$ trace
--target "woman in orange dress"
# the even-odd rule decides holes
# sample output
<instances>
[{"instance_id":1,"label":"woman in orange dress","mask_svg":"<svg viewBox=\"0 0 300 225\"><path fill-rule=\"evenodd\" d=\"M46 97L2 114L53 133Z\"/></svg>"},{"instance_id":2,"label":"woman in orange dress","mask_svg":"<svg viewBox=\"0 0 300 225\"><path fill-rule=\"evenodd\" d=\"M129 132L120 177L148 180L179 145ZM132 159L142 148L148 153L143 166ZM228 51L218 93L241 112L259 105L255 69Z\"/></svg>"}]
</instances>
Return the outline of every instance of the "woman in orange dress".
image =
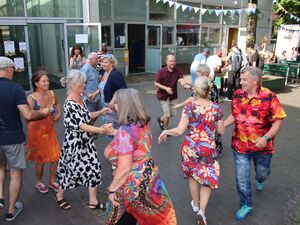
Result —
<instances>
[{"instance_id":1,"label":"woman in orange dress","mask_svg":"<svg viewBox=\"0 0 300 225\"><path fill-rule=\"evenodd\" d=\"M49 90L49 79L46 71L38 70L33 76L31 80L34 91L27 99L29 104L32 109L37 110L48 107L51 112L46 118L39 120L28 122L28 142L27 149L28 153L27 160L35 160L35 166L36 182L35 186L40 193L48 193L48 187L52 189L57 192L59 187L59 185L55 182L57 166L60 154L60 147L57 138L54 126L54 123L58 121L61 115L60 106L54 93L54 92ZM43 182L43 171L45 163L50 163L50 180L47 188L47 186Z\"/></svg>"}]
</instances>

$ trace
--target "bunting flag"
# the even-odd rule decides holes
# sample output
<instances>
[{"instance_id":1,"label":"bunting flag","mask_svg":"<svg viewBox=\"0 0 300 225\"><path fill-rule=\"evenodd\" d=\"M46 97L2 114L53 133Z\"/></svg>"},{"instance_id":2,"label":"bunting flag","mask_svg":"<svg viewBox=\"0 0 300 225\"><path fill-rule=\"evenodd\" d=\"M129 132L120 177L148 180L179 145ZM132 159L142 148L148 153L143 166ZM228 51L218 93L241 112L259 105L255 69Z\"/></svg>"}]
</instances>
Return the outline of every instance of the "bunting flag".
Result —
<instances>
[{"instance_id":1,"label":"bunting flag","mask_svg":"<svg viewBox=\"0 0 300 225\"><path fill-rule=\"evenodd\" d=\"M168 2L169 4L170 9L175 3L176 2L171 1Z\"/></svg>"},{"instance_id":2,"label":"bunting flag","mask_svg":"<svg viewBox=\"0 0 300 225\"><path fill-rule=\"evenodd\" d=\"M186 5L181 4L182 10L182 12L184 12L188 6Z\"/></svg>"},{"instance_id":3,"label":"bunting flag","mask_svg":"<svg viewBox=\"0 0 300 225\"><path fill-rule=\"evenodd\" d=\"M294 15L289 12L278 2L276 1L278 0L274 0L273 3L273 4L277 4L278 7L286 13L284 14L286 14L291 18L289 19L293 19L297 21L298 22L300 22L300 18Z\"/></svg>"},{"instance_id":4,"label":"bunting flag","mask_svg":"<svg viewBox=\"0 0 300 225\"><path fill-rule=\"evenodd\" d=\"M205 13L209 13L209 15L212 15L214 14L219 17L222 12L225 16L229 14L230 14L231 18L233 16L235 16L235 14L241 15L243 12L247 14L248 15L257 13L257 9L255 8L238 8L240 9L235 8L229 9L213 9L196 7L189 5L178 3L173 0L156 0L156 3L163 2L164 4L168 2L170 9L174 4L177 11L181 6L182 12L184 12L187 8L189 13L190 12L194 11L194 13L198 13L200 9L201 15L204 15ZM300 21L300 18L298 18L292 14L289 13L290 18ZM288 13L280 4L279 6L287 13ZM273 0L273 4L277 3L278 4L276 0Z\"/></svg>"}]
</instances>

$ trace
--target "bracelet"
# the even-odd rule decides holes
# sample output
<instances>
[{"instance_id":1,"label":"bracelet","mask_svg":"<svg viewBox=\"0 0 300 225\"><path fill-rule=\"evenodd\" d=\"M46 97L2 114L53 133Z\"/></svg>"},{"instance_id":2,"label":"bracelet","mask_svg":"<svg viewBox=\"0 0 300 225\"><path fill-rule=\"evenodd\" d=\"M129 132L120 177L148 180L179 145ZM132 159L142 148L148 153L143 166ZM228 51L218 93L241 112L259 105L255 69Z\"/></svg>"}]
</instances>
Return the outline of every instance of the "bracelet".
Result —
<instances>
[{"instance_id":1,"label":"bracelet","mask_svg":"<svg viewBox=\"0 0 300 225\"><path fill-rule=\"evenodd\" d=\"M117 191L112 191L108 189L110 188L107 188L106 190L108 194L113 194Z\"/></svg>"},{"instance_id":2,"label":"bracelet","mask_svg":"<svg viewBox=\"0 0 300 225\"><path fill-rule=\"evenodd\" d=\"M265 142L269 142L271 139L269 136L265 135L262 137L267 141Z\"/></svg>"}]
</instances>

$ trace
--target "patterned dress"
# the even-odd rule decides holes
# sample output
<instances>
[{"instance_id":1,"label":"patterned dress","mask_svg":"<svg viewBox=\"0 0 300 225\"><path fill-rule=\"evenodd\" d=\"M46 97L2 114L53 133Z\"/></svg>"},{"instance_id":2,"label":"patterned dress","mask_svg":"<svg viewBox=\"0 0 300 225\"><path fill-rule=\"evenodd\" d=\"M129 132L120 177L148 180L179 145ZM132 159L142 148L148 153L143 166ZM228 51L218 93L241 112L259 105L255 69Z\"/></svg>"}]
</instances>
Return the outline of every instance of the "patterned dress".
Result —
<instances>
[{"instance_id":1,"label":"patterned dress","mask_svg":"<svg viewBox=\"0 0 300 225\"><path fill-rule=\"evenodd\" d=\"M131 170L124 184L117 192L117 196L120 206L114 206L109 212L109 217L106 223L108 225L115 225L125 212L125 211L133 216L140 225L176 225L177 223L175 212L165 186L160 177L159 171L151 156L151 150L152 138L151 131L148 125L142 127L139 125L135 125L131 126L121 126L111 143L107 147L105 151L105 156L112 162L113 175L117 166L119 156L131 154L133 162Z\"/></svg>"},{"instance_id":2,"label":"patterned dress","mask_svg":"<svg viewBox=\"0 0 300 225\"><path fill-rule=\"evenodd\" d=\"M209 106L201 106L194 102L190 102L184 108L182 114L187 117L189 121L188 128L185 138L182 145L182 169L185 177L192 177L201 184L213 188L218 188L219 170L219 164L216 159L218 154L216 150L215 139L215 123L222 118L223 114L220 107L217 103L213 103Z\"/></svg>"},{"instance_id":3,"label":"patterned dress","mask_svg":"<svg viewBox=\"0 0 300 225\"><path fill-rule=\"evenodd\" d=\"M28 121L28 132L27 155L27 160L33 160L37 163L50 163L59 161L60 151L60 146L58 142L57 137L54 126L53 116L56 112L55 106L55 101L54 92L50 91L52 96L53 102L51 109L51 113L46 118L34 121ZM41 107L34 95L34 94L30 95L34 103L33 110L40 110Z\"/></svg>"},{"instance_id":4,"label":"patterned dress","mask_svg":"<svg viewBox=\"0 0 300 225\"><path fill-rule=\"evenodd\" d=\"M80 130L80 124L89 124L91 120L88 110L85 104L82 106L74 101L72 100L66 100L64 106L64 114L65 136L59 161L57 172L59 183L62 189L74 188L80 185L88 187L95 187L101 183L101 166L92 135L93 134Z\"/></svg>"}]
</instances>

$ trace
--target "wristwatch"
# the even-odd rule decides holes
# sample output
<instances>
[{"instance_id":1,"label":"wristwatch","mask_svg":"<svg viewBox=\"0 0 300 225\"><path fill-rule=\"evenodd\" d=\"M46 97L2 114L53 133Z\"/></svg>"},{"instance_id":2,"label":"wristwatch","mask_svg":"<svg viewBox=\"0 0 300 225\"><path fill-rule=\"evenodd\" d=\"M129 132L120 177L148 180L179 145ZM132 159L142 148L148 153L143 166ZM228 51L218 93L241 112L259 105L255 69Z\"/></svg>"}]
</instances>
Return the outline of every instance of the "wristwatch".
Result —
<instances>
[{"instance_id":1,"label":"wristwatch","mask_svg":"<svg viewBox=\"0 0 300 225\"><path fill-rule=\"evenodd\" d=\"M262 137L265 138L266 142L269 142L271 139L269 136L265 135Z\"/></svg>"}]
</instances>

